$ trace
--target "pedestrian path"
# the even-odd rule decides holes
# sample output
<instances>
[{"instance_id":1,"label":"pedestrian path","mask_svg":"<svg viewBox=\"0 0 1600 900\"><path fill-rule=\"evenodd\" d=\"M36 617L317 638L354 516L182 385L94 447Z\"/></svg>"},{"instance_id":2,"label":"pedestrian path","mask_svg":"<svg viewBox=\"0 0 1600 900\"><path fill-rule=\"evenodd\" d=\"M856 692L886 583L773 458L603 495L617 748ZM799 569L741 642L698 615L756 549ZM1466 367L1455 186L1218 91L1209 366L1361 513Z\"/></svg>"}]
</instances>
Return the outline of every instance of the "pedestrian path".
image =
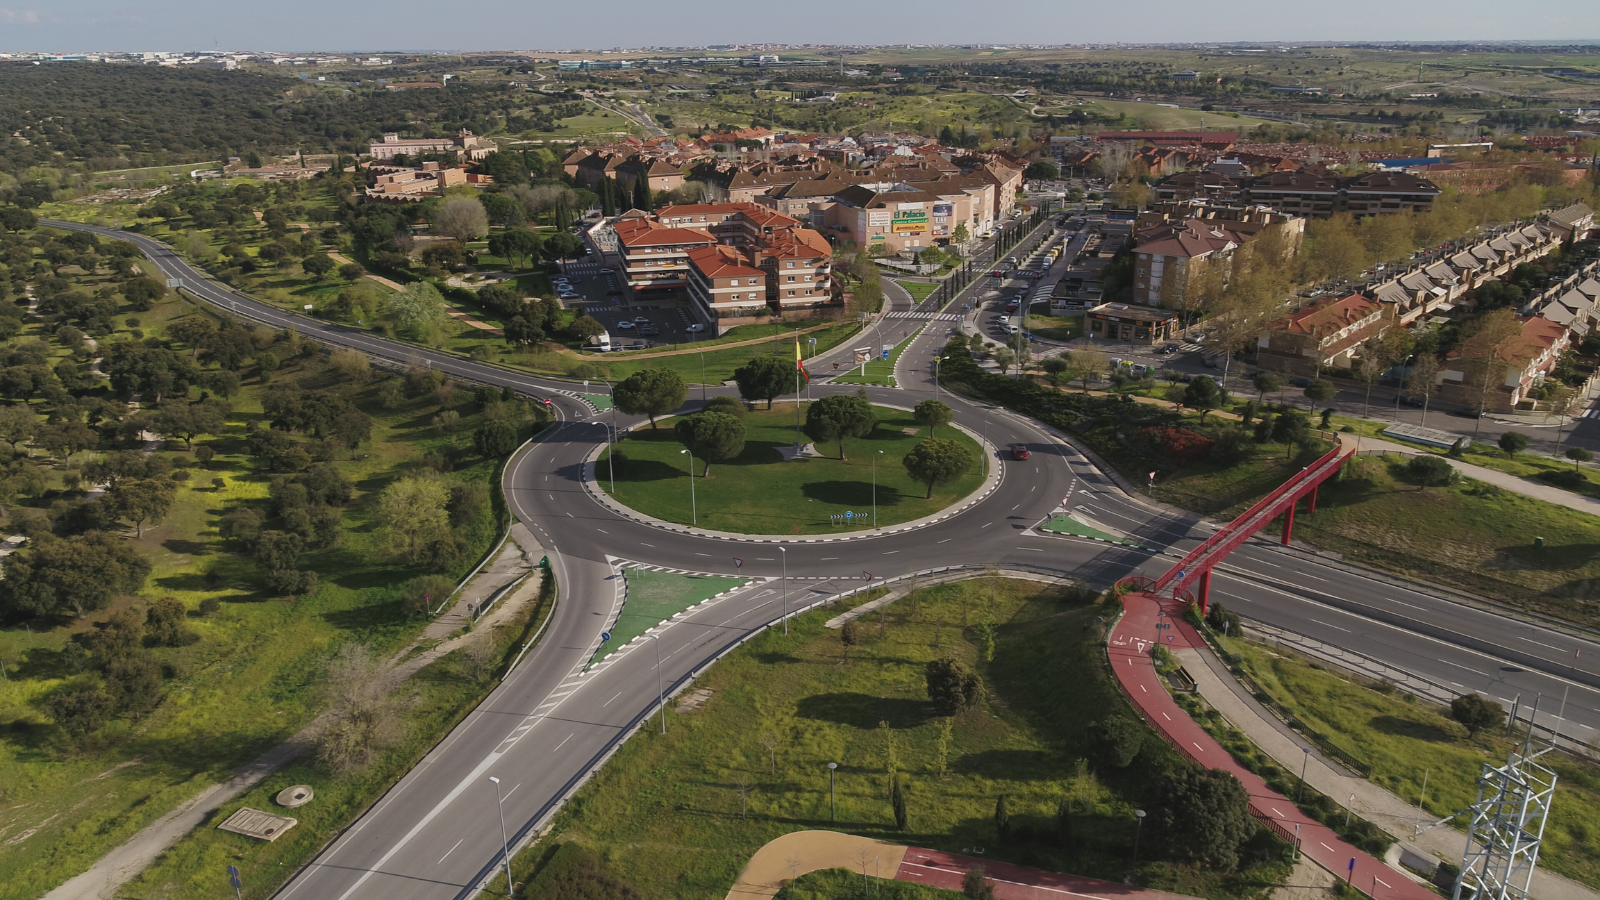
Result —
<instances>
[{"instance_id":1,"label":"pedestrian path","mask_svg":"<svg viewBox=\"0 0 1600 900\"><path fill-rule=\"evenodd\" d=\"M997 900L1057 900L1073 897L1107 900L1194 900L1188 896L897 844L831 831L796 831L776 838L756 851L727 895L727 900L768 900L786 883L811 872L827 869L845 869L872 877L922 884L959 892L968 870L981 866Z\"/></svg>"},{"instance_id":2,"label":"pedestrian path","mask_svg":"<svg viewBox=\"0 0 1600 900\"><path fill-rule=\"evenodd\" d=\"M1343 840L1332 830L1308 816L1285 797L1270 788L1261 777L1249 771L1176 704L1163 685L1153 661L1153 646L1159 642L1173 650L1205 646L1203 640L1182 617L1183 605L1176 600L1161 601L1149 595L1135 592L1124 597L1125 613L1110 636L1108 654L1118 681L1140 713L1184 755L1203 766L1228 772L1238 778L1249 795L1252 815L1282 838L1298 846L1301 853L1332 873L1346 875L1355 887L1377 900L1437 900L1436 894Z\"/></svg>"},{"instance_id":3,"label":"pedestrian path","mask_svg":"<svg viewBox=\"0 0 1600 900\"><path fill-rule=\"evenodd\" d=\"M1511 492L1585 513L1600 516L1600 500L1575 493L1561 488L1447 457L1440 457L1465 477L1484 482ZM1416 447L1382 440L1341 433L1339 437L1342 445L1349 449L1359 448L1362 453L1390 452L1410 456L1433 455Z\"/></svg>"}]
</instances>

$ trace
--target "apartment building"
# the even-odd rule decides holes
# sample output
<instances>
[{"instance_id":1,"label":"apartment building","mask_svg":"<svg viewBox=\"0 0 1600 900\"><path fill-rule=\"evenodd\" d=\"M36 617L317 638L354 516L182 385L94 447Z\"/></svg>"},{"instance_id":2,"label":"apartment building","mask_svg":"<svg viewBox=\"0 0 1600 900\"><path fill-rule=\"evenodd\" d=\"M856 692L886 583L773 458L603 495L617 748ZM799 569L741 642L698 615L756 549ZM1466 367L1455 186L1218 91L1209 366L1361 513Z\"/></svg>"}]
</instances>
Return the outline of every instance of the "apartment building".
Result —
<instances>
[{"instance_id":1,"label":"apartment building","mask_svg":"<svg viewBox=\"0 0 1600 900\"><path fill-rule=\"evenodd\" d=\"M711 320L757 315L767 310L766 272L756 266L744 251L729 245L711 244L697 247L688 252L688 273L687 285L690 297Z\"/></svg>"},{"instance_id":2,"label":"apartment building","mask_svg":"<svg viewBox=\"0 0 1600 900\"><path fill-rule=\"evenodd\" d=\"M427 153L452 155L459 160L478 161L497 150L497 145L490 139L478 136L463 128L455 136L446 138L401 139L397 133L384 133L381 141L369 143L369 155L375 160L388 160L398 155L414 155Z\"/></svg>"},{"instance_id":3,"label":"apartment building","mask_svg":"<svg viewBox=\"0 0 1600 900\"><path fill-rule=\"evenodd\" d=\"M1159 204L1140 214L1135 235L1135 267L1131 298L1138 303L1184 310L1199 278L1210 268L1221 268L1219 287L1228 281L1236 252L1269 230L1283 237L1282 251L1291 255L1297 250L1304 232L1305 219L1278 213L1266 207L1219 207L1192 200Z\"/></svg>"},{"instance_id":4,"label":"apartment building","mask_svg":"<svg viewBox=\"0 0 1600 900\"><path fill-rule=\"evenodd\" d=\"M1394 321L1385 305L1355 292L1338 297L1331 297L1310 303L1271 323L1257 341L1257 360L1262 369L1313 378L1324 368L1350 368L1360 344L1383 333Z\"/></svg>"},{"instance_id":5,"label":"apartment building","mask_svg":"<svg viewBox=\"0 0 1600 900\"><path fill-rule=\"evenodd\" d=\"M1341 212L1362 216L1400 212L1427 212L1441 190L1429 180L1406 172L1374 172L1343 179L1316 167L1283 171L1271 171L1259 176L1233 174L1217 171L1184 172L1159 180L1153 187L1155 197L1161 202L1197 198L1218 202L1268 206L1289 215L1325 218Z\"/></svg>"}]
</instances>

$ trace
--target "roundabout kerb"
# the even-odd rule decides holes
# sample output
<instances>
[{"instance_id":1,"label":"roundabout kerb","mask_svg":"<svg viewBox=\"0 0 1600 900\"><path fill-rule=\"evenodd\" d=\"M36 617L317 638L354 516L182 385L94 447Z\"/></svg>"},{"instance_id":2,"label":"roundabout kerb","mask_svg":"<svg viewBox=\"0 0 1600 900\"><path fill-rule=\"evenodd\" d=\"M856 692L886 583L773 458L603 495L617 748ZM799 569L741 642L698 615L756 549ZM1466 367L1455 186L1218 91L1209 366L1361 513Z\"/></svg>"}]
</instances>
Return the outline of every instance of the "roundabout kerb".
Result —
<instances>
[{"instance_id":1,"label":"roundabout kerb","mask_svg":"<svg viewBox=\"0 0 1600 900\"><path fill-rule=\"evenodd\" d=\"M717 531L670 522L646 515L617 501L600 487L598 477L599 456L611 445L604 442L598 444L585 456L580 476L585 490L594 501L619 517L657 529L716 540L757 543L825 543L866 539L902 534L940 522L973 509L993 494L1003 482L1006 468L999 459L998 448L985 437L952 421L944 427L954 427L975 441L990 463L984 482L965 497L942 510L914 520L874 530L870 529L831 536L765 535ZM910 408L890 403L874 402L874 406L912 413ZM639 422L622 430L630 432L643 428L649 422Z\"/></svg>"}]
</instances>

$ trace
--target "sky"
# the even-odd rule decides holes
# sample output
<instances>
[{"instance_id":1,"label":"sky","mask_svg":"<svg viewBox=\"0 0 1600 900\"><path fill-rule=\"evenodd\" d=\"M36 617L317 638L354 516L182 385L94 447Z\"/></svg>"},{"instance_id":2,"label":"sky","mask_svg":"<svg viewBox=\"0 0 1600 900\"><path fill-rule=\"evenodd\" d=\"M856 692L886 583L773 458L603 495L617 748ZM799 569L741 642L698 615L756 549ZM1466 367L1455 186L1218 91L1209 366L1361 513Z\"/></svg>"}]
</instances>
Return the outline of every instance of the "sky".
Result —
<instances>
[{"instance_id":1,"label":"sky","mask_svg":"<svg viewBox=\"0 0 1600 900\"><path fill-rule=\"evenodd\" d=\"M874 44L913 43L1280 41L1565 41L1600 38L1600 15L1594 0L1407 0L1348 0L1314 4L1305 0L1141 0L1133 4L1086 0L1015 0L998 8L963 0L924 0L919 4L861 3L856 0L741 0L607 0L591 5L561 0L387 0L381 3L332 0L0 0L0 50L75 51L201 50L326 51L384 51L547 50L769 42Z\"/></svg>"}]
</instances>

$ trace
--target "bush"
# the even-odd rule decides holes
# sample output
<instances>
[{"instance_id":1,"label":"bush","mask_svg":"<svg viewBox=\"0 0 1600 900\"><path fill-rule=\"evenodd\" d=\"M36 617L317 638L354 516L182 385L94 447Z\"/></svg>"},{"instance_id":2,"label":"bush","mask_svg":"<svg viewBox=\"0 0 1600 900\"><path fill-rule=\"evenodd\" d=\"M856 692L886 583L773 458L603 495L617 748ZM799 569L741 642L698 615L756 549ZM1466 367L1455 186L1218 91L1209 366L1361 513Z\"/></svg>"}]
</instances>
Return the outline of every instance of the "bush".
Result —
<instances>
[{"instance_id":1,"label":"bush","mask_svg":"<svg viewBox=\"0 0 1600 900\"><path fill-rule=\"evenodd\" d=\"M743 419L747 412L745 404L730 396L719 396L710 399L705 405L704 411L722 413L730 415Z\"/></svg>"},{"instance_id":2,"label":"bush","mask_svg":"<svg viewBox=\"0 0 1600 900\"><path fill-rule=\"evenodd\" d=\"M1102 764L1116 768L1125 768L1132 763L1142 750L1146 734L1144 725L1127 716L1115 715L1092 724L1089 730L1091 751Z\"/></svg>"},{"instance_id":3,"label":"bush","mask_svg":"<svg viewBox=\"0 0 1600 900\"><path fill-rule=\"evenodd\" d=\"M1539 472L1537 477L1542 481L1570 490L1579 490L1587 485L1587 480L1581 472L1563 469L1557 470L1547 470Z\"/></svg>"},{"instance_id":4,"label":"bush","mask_svg":"<svg viewBox=\"0 0 1600 900\"><path fill-rule=\"evenodd\" d=\"M199 640L199 634L186 627L187 609L183 602L173 597L164 597L153 602L146 612L145 633L150 642L158 646L176 647L189 645Z\"/></svg>"},{"instance_id":5,"label":"bush","mask_svg":"<svg viewBox=\"0 0 1600 900\"><path fill-rule=\"evenodd\" d=\"M1506 722L1506 711L1496 702L1477 693L1468 693L1452 700L1450 706L1451 718L1465 726L1472 735L1485 729L1502 725Z\"/></svg>"},{"instance_id":6,"label":"bush","mask_svg":"<svg viewBox=\"0 0 1600 900\"><path fill-rule=\"evenodd\" d=\"M219 598L211 596L202 599L199 605L198 610L201 616L208 617L214 615L220 611L221 605Z\"/></svg>"},{"instance_id":7,"label":"bush","mask_svg":"<svg viewBox=\"0 0 1600 900\"><path fill-rule=\"evenodd\" d=\"M930 661L925 667L925 676L927 693L939 715L948 716L956 715L976 705L982 694L982 679L957 660L947 657Z\"/></svg>"},{"instance_id":8,"label":"bush","mask_svg":"<svg viewBox=\"0 0 1600 900\"><path fill-rule=\"evenodd\" d=\"M1411 458L1406 465L1405 470L1408 477L1419 485L1419 491L1428 487L1447 486L1454 483L1458 477L1456 470L1442 458L1430 454Z\"/></svg>"},{"instance_id":9,"label":"bush","mask_svg":"<svg viewBox=\"0 0 1600 900\"><path fill-rule=\"evenodd\" d=\"M444 601L456 588L456 581L441 575L426 575L414 580L405 587L402 596L402 606L407 615L416 616L425 615Z\"/></svg>"}]
</instances>

